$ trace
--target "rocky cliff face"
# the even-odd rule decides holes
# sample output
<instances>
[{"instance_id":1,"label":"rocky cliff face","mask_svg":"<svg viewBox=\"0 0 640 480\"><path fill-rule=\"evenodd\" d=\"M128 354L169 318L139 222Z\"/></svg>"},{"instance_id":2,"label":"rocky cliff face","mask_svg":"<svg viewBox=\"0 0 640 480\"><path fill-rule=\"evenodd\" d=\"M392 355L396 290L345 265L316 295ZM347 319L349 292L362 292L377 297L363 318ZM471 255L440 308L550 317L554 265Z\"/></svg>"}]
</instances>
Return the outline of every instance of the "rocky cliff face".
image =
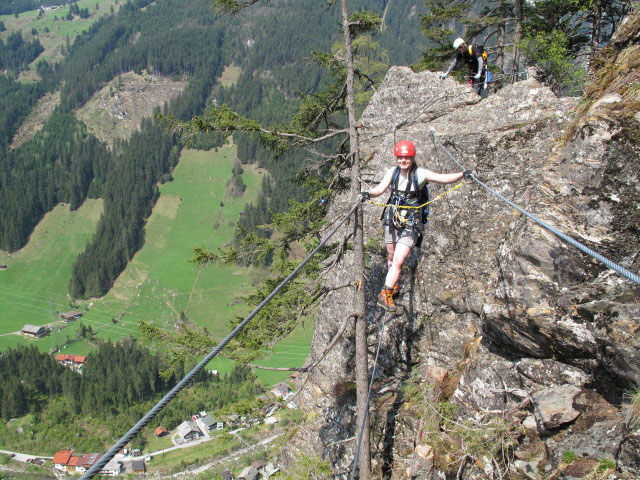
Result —
<instances>
[{"instance_id":1,"label":"rocky cliff face","mask_svg":"<svg viewBox=\"0 0 640 480\"><path fill-rule=\"evenodd\" d=\"M391 318L374 305L387 269L380 237L380 208L368 204L365 209L366 238L370 238L368 284L371 366L379 338L382 342L371 406L373 463L376 478L528 478L640 478L640 287L561 241L477 185L466 185L434 203L422 251L413 253L401 279L400 314ZM512 85L481 101L470 88L430 72L414 73L407 68L392 68L361 118L362 157L370 159L368 175L374 183L393 162L393 142L409 138L417 144L419 164L440 173L460 170L434 143L431 128L449 151L487 185L548 223L632 271L640 272L640 162L638 82L640 20L630 18L599 61L603 73L596 72L587 99L559 98L532 78ZM356 443L353 329L351 325L327 353L326 348L343 327L352 304L351 259L347 254L325 277L326 286L335 288L320 307L309 364L326 355L316 368L300 378L301 403L309 419L292 440L288 452L322 452L339 477L349 473ZM349 198L335 204L336 215L344 210ZM432 186L432 198L449 187Z\"/></svg>"}]
</instances>

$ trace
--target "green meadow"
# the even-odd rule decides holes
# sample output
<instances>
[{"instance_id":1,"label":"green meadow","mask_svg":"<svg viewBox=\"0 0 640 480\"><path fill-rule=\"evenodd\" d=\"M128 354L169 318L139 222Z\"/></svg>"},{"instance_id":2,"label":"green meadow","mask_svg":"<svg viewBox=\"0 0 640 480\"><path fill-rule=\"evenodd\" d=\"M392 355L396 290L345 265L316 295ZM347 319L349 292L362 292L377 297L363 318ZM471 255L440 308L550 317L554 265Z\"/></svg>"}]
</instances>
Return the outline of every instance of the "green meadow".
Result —
<instances>
[{"instance_id":1,"label":"green meadow","mask_svg":"<svg viewBox=\"0 0 640 480\"><path fill-rule=\"evenodd\" d=\"M4 350L10 345L36 343L42 350L49 350L55 337L66 335L75 336L75 326L64 328L60 333L56 329L54 334L37 341L11 333L20 331L24 324L42 325L51 323L55 319L57 324L59 319L55 317L55 311L67 311L71 309L66 293L73 262L93 234L102 209L102 200L87 200L77 211L71 212L68 205L59 205L44 217L32 234L29 243L22 249L12 254L0 251L0 264L6 264L9 268L0 271L0 349Z\"/></svg>"},{"instance_id":2,"label":"green meadow","mask_svg":"<svg viewBox=\"0 0 640 480\"><path fill-rule=\"evenodd\" d=\"M287 337L274 346L271 352L265 352L265 357L252 363L256 365L268 367L288 368L301 367L309 354L314 326L312 321L308 320L304 325L300 325ZM271 386L287 379L292 372L258 369L254 369L254 372L261 383L265 386ZM207 369L216 370L222 373L230 371L234 362L223 357L216 357L207 365ZM251 328L249 323L247 328Z\"/></svg>"},{"instance_id":3,"label":"green meadow","mask_svg":"<svg viewBox=\"0 0 640 480\"><path fill-rule=\"evenodd\" d=\"M65 353L86 354L94 347L77 336L80 324L91 327L97 338L117 340L129 336L138 337L138 322L143 319L171 333L185 320L207 329L210 335L219 339L229 332L228 320L248 314L248 308L239 300L269 273L265 270L249 267L211 265L202 268L191 262L194 247L203 246L214 250L227 244L233 236L235 222L246 204L256 198L263 173L250 166L244 167L243 180L247 188L242 196L235 198L226 191L235 159L235 147L227 145L215 151L184 150L173 175L174 180L160 186L160 196L145 227L145 245L134 257L108 294L103 298L71 303L66 293L73 262L93 233L102 209L101 200L89 200L75 212L70 212L68 206L58 206L42 220L23 249L10 255L0 251L0 264L8 264L8 269L0 271L0 350L19 344L34 344L44 351L50 351L61 345ZM275 347L268 357L255 363L275 367L297 367L302 365L308 354L314 326L308 321ZM26 323L37 325L49 324L53 329L49 336L36 340L14 334ZM256 374L266 387L287 378L288 373L256 369ZM58 314L72 309L83 311L83 317L70 325L63 325ZM216 357L208 367L224 373L231 369L231 361Z\"/></svg>"},{"instance_id":4,"label":"green meadow","mask_svg":"<svg viewBox=\"0 0 640 480\"><path fill-rule=\"evenodd\" d=\"M160 186L161 195L145 228L145 246L135 256L109 293L103 299L85 303L93 311L98 311L117 320L119 326L132 327L141 319L154 323L158 327L173 330L185 319L206 328L213 336L222 337L228 331L227 320L235 315L244 315L246 309L237 299L265 274L252 268L217 266L199 267L191 262L194 247L205 246L214 250L227 244L233 236L235 222L247 202L255 199L261 174L246 167L243 180L247 186L244 196L233 198L227 194L227 182L231 178L236 148L225 146L216 153L191 150L185 150L173 175L175 180Z\"/></svg>"},{"instance_id":5,"label":"green meadow","mask_svg":"<svg viewBox=\"0 0 640 480\"><path fill-rule=\"evenodd\" d=\"M125 1L115 0L77 0L79 9L88 8L90 16L86 19L82 19L76 16L71 20L64 20L69 10L69 5L58 9L47 11L40 17L38 10L23 12L17 16L11 15L1 15L0 20L4 23L7 31L0 33L0 39L4 40L12 32L21 31L24 40L28 41L33 38L32 29L36 28L38 38L45 50L30 66L30 70L20 77L26 81L34 80L35 65L41 58L51 62L57 62L63 59L63 51L68 47L67 43L72 44L76 36L86 30L102 16L111 14L111 7L116 13Z\"/></svg>"}]
</instances>

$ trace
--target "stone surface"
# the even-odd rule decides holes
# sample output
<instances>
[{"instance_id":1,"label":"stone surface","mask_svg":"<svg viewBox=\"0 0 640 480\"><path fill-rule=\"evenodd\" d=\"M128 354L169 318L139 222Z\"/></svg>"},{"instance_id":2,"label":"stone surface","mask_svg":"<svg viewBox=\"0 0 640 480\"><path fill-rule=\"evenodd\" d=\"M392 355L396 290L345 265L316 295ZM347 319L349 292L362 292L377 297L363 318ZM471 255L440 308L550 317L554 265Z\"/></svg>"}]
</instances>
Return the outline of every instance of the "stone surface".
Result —
<instances>
[{"instance_id":1,"label":"stone surface","mask_svg":"<svg viewBox=\"0 0 640 480\"><path fill-rule=\"evenodd\" d=\"M431 406L446 405L457 424L470 426L469 435L496 420L508 427L513 461L508 470L516 478L585 478L601 458L617 459L620 479L638 476L640 444L638 433L628 429L620 409L640 379L640 287L565 243L477 185L466 185L434 203L422 251L413 251L402 274L399 315L389 318L374 305L387 268L382 248L369 252L366 289L371 363L380 334L383 341L370 413L376 478L446 478L483 479L499 476L490 458L499 441L487 441L482 453L469 452L467 458L454 458L439 445L425 441ZM430 72L414 73L406 67L392 67L361 117L362 158L371 158L362 176L374 184L393 163L393 143L406 138L416 142L418 164L442 173L461 170L440 148L435 148L431 130L454 157L491 188L549 224L632 271L640 272L640 144L620 115L629 115L626 93L615 88L626 84L624 74L588 103L598 108L581 110L577 98L557 98L551 90L531 79L514 84L481 101L468 87ZM309 364L323 358L317 367L298 378L301 404L309 419L284 450L285 461L300 452L322 452L339 478L348 478L356 442L344 440L356 435L353 321L349 320L342 336L324 357L324 351L353 310L353 288L342 286L351 279L352 258L349 249L322 281L331 291L319 307ZM379 208L365 205L366 239L379 239ZM633 40L613 40L611 56L617 58L615 49L632 49ZM337 216L351 201L345 196L331 206ZM578 457L574 465L563 465L563 454L571 449ZM449 187L431 185L432 199ZM427 442L434 459L420 453ZM633 39L639 32L625 24ZM638 72L629 70L631 81ZM410 394L418 387L422 395Z\"/></svg>"},{"instance_id":2,"label":"stone surface","mask_svg":"<svg viewBox=\"0 0 640 480\"><path fill-rule=\"evenodd\" d=\"M581 389L572 385L563 385L555 387L547 388L533 393L531 396L536 416L539 423L546 429L554 429L573 421L577 418L580 412L573 408L573 400L581 391Z\"/></svg>"}]
</instances>

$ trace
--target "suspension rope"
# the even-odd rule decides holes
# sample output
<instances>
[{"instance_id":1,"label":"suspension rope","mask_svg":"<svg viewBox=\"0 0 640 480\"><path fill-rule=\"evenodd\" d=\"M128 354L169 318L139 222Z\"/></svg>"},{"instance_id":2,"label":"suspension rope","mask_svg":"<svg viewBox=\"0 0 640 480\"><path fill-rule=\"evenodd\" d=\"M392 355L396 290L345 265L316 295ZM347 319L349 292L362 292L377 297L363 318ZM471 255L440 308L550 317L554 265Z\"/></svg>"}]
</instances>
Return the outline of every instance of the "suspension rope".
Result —
<instances>
[{"instance_id":1,"label":"suspension rope","mask_svg":"<svg viewBox=\"0 0 640 480\"><path fill-rule=\"evenodd\" d=\"M607 266L640 286L640 276L637 275L612 261L560 231L545 222L502 196L479 180L473 173L470 178L491 193L532 220L545 229L549 231L568 244L577 248L583 252ZM441 143L435 133L435 129L429 128L434 140L450 158L453 161L464 170L466 170Z\"/></svg>"},{"instance_id":2,"label":"suspension rope","mask_svg":"<svg viewBox=\"0 0 640 480\"><path fill-rule=\"evenodd\" d=\"M373 368L364 412L358 436L357 446L352 465L350 480L353 480L355 473L361 447L363 433L368 415L370 400L377 367L380 350L385 327L387 319L387 310L385 312L379 332L379 339Z\"/></svg>"},{"instance_id":3,"label":"suspension rope","mask_svg":"<svg viewBox=\"0 0 640 480\"><path fill-rule=\"evenodd\" d=\"M261 309L268 304L279 291L296 276L304 266L328 241L347 220L364 200L361 195L348 212L316 247L261 303L239 324L197 365L141 419L109 450L102 456L100 460L83 475L80 480L92 479L116 454L122 448L129 443L134 436L145 426L186 386L191 379L211 361L247 324L250 320L254 318Z\"/></svg>"}]
</instances>

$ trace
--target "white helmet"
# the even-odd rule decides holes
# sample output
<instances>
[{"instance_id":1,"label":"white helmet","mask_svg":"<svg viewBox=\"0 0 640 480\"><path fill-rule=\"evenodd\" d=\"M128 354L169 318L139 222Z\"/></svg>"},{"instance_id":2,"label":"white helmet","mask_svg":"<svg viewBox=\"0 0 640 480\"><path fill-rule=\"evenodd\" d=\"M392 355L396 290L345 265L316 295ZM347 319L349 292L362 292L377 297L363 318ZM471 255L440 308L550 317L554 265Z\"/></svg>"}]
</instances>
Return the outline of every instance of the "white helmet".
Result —
<instances>
[{"instance_id":1,"label":"white helmet","mask_svg":"<svg viewBox=\"0 0 640 480\"><path fill-rule=\"evenodd\" d=\"M464 42L465 44L464 39L460 38L457 38L453 43L453 46L454 50L457 50Z\"/></svg>"}]
</instances>

